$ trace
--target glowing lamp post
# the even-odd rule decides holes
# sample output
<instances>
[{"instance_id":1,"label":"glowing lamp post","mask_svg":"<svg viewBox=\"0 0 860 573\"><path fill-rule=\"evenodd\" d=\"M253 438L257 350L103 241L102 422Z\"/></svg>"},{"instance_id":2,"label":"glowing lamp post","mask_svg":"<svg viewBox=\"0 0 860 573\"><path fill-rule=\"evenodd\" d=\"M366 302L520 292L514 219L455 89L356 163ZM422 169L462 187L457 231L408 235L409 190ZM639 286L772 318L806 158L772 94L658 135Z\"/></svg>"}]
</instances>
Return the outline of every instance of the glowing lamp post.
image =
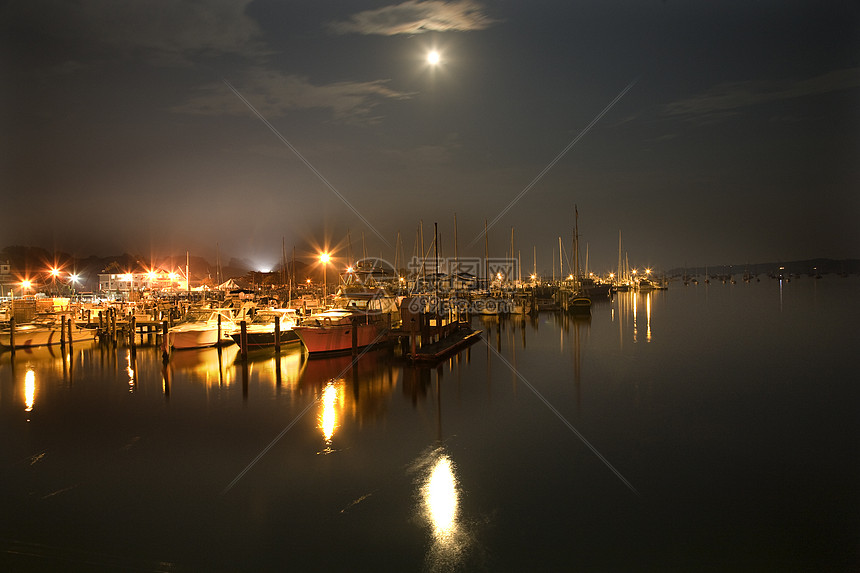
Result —
<instances>
[{"instance_id":1,"label":"glowing lamp post","mask_svg":"<svg viewBox=\"0 0 860 573\"><path fill-rule=\"evenodd\" d=\"M56 284L56 280L60 273L59 269L55 268L51 268L49 272L52 278L52 294L56 295L56 289L57 291Z\"/></svg>"},{"instance_id":2,"label":"glowing lamp post","mask_svg":"<svg viewBox=\"0 0 860 573\"><path fill-rule=\"evenodd\" d=\"M71 274L69 277L70 283L72 290L72 294L74 297L76 290L76 286L80 281L80 276L77 274Z\"/></svg>"},{"instance_id":3,"label":"glowing lamp post","mask_svg":"<svg viewBox=\"0 0 860 573\"><path fill-rule=\"evenodd\" d=\"M30 280L25 280L21 282L22 292L22 299L25 295L27 289L31 288L32 284Z\"/></svg>"}]
</instances>

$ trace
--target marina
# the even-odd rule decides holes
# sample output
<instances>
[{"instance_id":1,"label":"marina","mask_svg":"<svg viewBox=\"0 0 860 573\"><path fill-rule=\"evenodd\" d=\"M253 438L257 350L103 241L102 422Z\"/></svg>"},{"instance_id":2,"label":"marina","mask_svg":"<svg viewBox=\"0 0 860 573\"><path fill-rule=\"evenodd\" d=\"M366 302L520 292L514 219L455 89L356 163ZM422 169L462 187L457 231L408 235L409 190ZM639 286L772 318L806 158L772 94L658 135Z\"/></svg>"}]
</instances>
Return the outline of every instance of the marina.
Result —
<instances>
[{"instance_id":1,"label":"marina","mask_svg":"<svg viewBox=\"0 0 860 573\"><path fill-rule=\"evenodd\" d=\"M857 5L847 2L485 2L475 0L160 2L5 2L4 6L3 214L0 241L0 572L453 572L860 572L860 395L856 362L860 266L856 156L860 156L860 78Z\"/></svg>"},{"instance_id":2,"label":"marina","mask_svg":"<svg viewBox=\"0 0 860 573\"><path fill-rule=\"evenodd\" d=\"M242 353L237 344L171 352L166 362L158 339L76 342L0 352L1 499L4 508L0 560L7 570L149 570L153 571L332 570L520 571L525 570L699 570L703 563L715 570L848 570L857 557L857 391L851 361L858 277L727 283L621 293L594 302L587 317L561 311L469 316L470 340L428 367L409 359L407 343L313 358L298 343Z\"/></svg>"}]
</instances>

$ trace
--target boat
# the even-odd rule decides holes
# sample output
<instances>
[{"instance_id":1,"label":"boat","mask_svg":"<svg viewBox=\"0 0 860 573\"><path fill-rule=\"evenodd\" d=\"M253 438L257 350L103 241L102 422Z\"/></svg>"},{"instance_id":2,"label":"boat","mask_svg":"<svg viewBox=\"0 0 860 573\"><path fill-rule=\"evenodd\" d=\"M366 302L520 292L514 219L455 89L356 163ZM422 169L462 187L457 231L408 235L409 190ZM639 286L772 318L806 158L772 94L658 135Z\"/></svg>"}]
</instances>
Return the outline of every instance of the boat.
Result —
<instances>
[{"instance_id":1,"label":"boat","mask_svg":"<svg viewBox=\"0 0 860 573\"><path fill-rule=\"evenodd\" d=\"M239 328L232 308L193 308L188 311L185 321L172 327L168 331L168 346L174 349L200 348L225 344L232 344L231 334Z\"/></svg>"},{"instance_id":2,"label":"boat","mask_svg":"<svg viewBox=\"0 0 860 573\"><path fill-rule=\"evenodd\" d=\"M333 307L313 314L303 319L294 329L310 356L350 351L354 348L362 348L381 341L386 331L391 328L392 324L399 321L399 311L396 298L382 288L367 288L349 289L343 288L335 297Z\"/></svg>"},{"instance_id":3,"label":"boat","mask_svg":"<svg viewBox=\"0 0 860 573\"><path fill-rule=\"evenodd\" d=\"M275 320L277 317L279 324L279 344L299 343L300 339L293 329L299 321L295 309L277 308L279 309L266 309L257 311L251 322L246 325L247 344L249 349L266 347L275 345ZM231 339L237 344L241 344L241 326L230 334Z\"/></svg>"},{"instance_id":4,"label":"boat","mask_svg":"<svg viewBox=\"0 0 860 573\"><path fill-rule=\"evenodd\" d=\"M512 298L503 296L504 295L494 293L490 294L479 294L472 299L472 313L483 315L506 315L511 313L514 307L514 302Z\"/></svg>"},{"instance_id":5,"label":"boat","mask_svg":"<svg viewBox=\"0 0 860 573\"><path fill-rule=\"evenodd\" d=\"M580 273L579 264L579 245L578 222L578 210L575 205L575 222L573 240L574 266L574 275L570 291L567 293L565 306L567 311L573 314L580 315L590 315L591 311L592 301L588 293L583 287L583 278Z\"/></svg>"},{"instance_id":6,"label":"boat","mask_svg":"<svg viewBox=\"0 0 860 573\"><path fill-rule=\"evenodd\" d=\"M580 295L574 295L568 302L567 311L576 314L590 314L591 311L592 301L588 296Z\"/></svg>"},{"instance_id":7,"label":"boat","mask_svg":"<svg viewBox=\"0 0 860 573\"><path fill-rule=\"evenodd\" d=\"M584 293L590 298L605 297L611 296L612 290L612 284L607 282L602 282L591 277L584 277L580 279L580 287Z\"/></svg>"},{"instance_id":8,"label":"boat","mask_svg":"<svg viewBox=\"0 0 860 573\"><path fill-rule=\"evenodd\" d=\"M39 346L47 346L69 342L69 325L55 318L52 318L14 326L14 348L27 348ZM71 328L71 342L74 343L95 339L95 330L84 328L72 321ZM13 348L12 332L9 328L0 331L0 346ZM64 323L66 328L65 332L61 332Z\"/></svg>"}]
</instances>

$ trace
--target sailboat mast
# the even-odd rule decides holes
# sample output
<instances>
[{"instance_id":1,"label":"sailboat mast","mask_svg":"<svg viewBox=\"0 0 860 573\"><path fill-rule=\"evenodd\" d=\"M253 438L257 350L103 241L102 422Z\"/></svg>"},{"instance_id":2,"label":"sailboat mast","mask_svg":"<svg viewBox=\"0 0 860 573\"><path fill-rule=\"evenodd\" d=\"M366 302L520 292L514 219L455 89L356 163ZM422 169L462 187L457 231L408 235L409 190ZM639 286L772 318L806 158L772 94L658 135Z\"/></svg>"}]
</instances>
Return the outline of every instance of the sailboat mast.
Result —
<instances>
[{"instance_id":1,"label":"sailboat mast","mask_svg":"<svg viewBox=\"0 0 860 573\"><path fill-rule=\"evenodd\" d=\"M575 204L575 216L574 239L574 286L576 287L579 280L580 271L579 264L578 233L578 209Z\"/></svg>"},{"instance_id":2,"label":"sailboat mast","mask_svg":"<svg viewBox=\"0 0 860 573\"><path fill-rule=\"evenodd\" d=\"M488 242L487 225L487 221L485 218L485 228L484 232L485 238L485 247L484 270L486 288L489 289L489 283L488 254Z\"/></svg>"},{"instance_id":3,"label":"sailboat mast","mask_svg":"<svg viewBox=\"0 0 860 573\"><path fill-rule=\"evenodd\" d=\"M424 247L423 224L423 220L419 220L420 245L420 254L422 263L421 266L421 279L426 282L425 267L424 262L425 254Z\"/></svg>"},{"instance_id":4,"label":"sailboat mast","mask_svg":"<svg viewBox=\"0 0 860 573\"><path fill-rule=\"evenodd\" d=\"M216 243L216 280L218 285L222 284L221 272L220 251L220 243Z\"/></svg>"},{"instance_id":5,"label":"sailboat mast","mask_svg":"<svg viewBox=\"0 0 860 573\"><path fill-rule=\"evenodd\" d=\"M434 245L435 263L434 267L435 271L434 284L434 293L438 298L439 267L438 240L438 227L437 222L434 222Z\"/></svg>"},{"instance_id":6,"label":"sailboat mast","mask_svg":"<svg viewBox=\"0 0 860 573\"><path fill-rule=\"evenodd\" d=\"M559 251L559 280L562 281L564 280L564 276L562 248L562 241L561 236L558 237Z\"/></svg>"},{"instance_id":7,"label":"sailboat mast","mask_svg":"<svg viewBox=\"0 0 860 573\"><path fill-rule=\"evenodd\" d=\"M460 268L459 266L458 249L457 222L456 213L454 213L454 254L456 270L456 273L459 274Z\"/></svg>"},{"instance_id":8,"label":"sailboat mast","mask_svg":"<svg viewBox=\"0 0 860 573\"><path fill-rule=\"evenodd\" d=\"M286 260L285 241L285 237L282 236L282 285L286 285L287 282L286 277Z\"/></svg>"}]
</instances>

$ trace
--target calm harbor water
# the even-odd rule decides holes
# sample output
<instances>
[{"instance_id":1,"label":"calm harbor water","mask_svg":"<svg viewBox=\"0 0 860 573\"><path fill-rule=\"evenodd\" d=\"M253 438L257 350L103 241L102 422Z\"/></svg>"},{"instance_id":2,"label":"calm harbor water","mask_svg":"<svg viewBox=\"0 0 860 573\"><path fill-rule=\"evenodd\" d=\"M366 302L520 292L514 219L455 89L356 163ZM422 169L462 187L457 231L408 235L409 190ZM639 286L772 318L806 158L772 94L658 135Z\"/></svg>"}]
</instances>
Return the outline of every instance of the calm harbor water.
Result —
<instances>
[{"instance_id":1,"label":"calm harbor water","mask_svg":"<svg viewBox=\"0 0 860 573\"><path fill-rule=\"evenodd\" d=\"M0 569L8 571L282 571L524 571L851 571L860 567L860 493L857 340L859 278L824 277L743 284L673 285L669 291L622 295L594 306L590 321L545 313L534 319L473 319L484 339L435 369L415 369L382 351L369 352L352 366L350 357L307 360L295 349L281 353L257 352L243 367L235 347L175 352L165 367L157 348L80 344L64 354L57 348L0 354Z\"/></svg>"}]
</instances>

